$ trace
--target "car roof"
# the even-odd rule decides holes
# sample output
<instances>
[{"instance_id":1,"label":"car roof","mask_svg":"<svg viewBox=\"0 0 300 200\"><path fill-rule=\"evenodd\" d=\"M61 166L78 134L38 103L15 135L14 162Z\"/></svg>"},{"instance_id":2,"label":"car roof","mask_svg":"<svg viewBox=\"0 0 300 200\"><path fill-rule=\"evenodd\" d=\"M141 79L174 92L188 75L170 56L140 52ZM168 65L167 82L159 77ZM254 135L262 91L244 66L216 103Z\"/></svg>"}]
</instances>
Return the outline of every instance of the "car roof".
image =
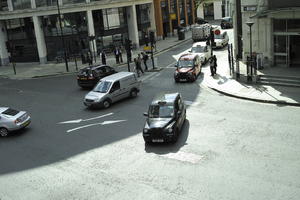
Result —
<instances>
[{"instance_id":1,"label":"car roof","mask_svg":"<svg viewBox=\"0 0 300 200\"><path fill-rule=\"evenodd\" d=\"M162 93L164 92L157 94L153 99L151 105L156 105L160 102L173 103L180 94L178 92L176 93Z\"/></svg>"},{"instance_id":2,"label":"car roof","mask_svg":"<svg viewBox=\"0 0 300 200\"><path fill-rule=\"evenodd\" d=\"M101 79L103 81L108 81L113 82L117 80L119 80L126 77L134 75L136 73L130 72L120 72L116 73L112 75L107 76Z\"/></svg>"},{"instance_id":3,"label":"car roof","mask_svg":"<svg viewBox=\"0 0 300 200\"><path fill-rule=\"evenodd\" d=\"M0 107L0 113L1 113L8 109L10 107Z\"/></svg>"},{"instance_id":4,"label":"car roof","mask_svg":"<svg viewBox=\"0 0 300 200\"><path fill-rule=\"evenodd\" d=\"M207 46L206 42L196 42L192 45L193 47L200 46L205 46L203 47Z\"/></svg>"},{"instance_id":5,"label":"car roof","mask_svg":"<svg viewBox=\"0 0 300 200\"><path fill-rule=\"evenodd\" d=\"M82 69L84 70L89 69L93 70L98 68L107 67L107 65L91 65L93 66L88 66ZM109 67L109 66L108 65L108 67Z\"/></svg>"},{"instance_id":6,"label":"car roof","mask_svg":"<svg viewBox=\"0 0 300 200\"><path fill-rule=\"evenodd\" d=\"M181 55L179 59L182 60L193 60L197 55L198 54L187 53L189 54L185 54Z\"/></svg>"}]
</instances>

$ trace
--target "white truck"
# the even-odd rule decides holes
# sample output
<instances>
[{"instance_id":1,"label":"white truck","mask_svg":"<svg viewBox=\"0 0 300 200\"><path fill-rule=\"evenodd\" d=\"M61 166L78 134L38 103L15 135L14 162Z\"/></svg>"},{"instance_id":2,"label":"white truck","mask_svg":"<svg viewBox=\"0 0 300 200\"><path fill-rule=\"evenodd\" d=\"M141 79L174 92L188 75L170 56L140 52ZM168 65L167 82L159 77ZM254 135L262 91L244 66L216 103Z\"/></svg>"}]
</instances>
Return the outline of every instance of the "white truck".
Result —
<instances>
[{"instance_id":1,"label":"white truck","mask_svg":"<svg viewBox=\"0 0 300 200\"><path fill-rule=\"evenodd\" d=\"M192 38L194 42L206 40L208 37L209 39L211 27L211 25L207 23L205 24L198 25L200 24L198 24L192 25Z\"/></svg>"}]
</instances>

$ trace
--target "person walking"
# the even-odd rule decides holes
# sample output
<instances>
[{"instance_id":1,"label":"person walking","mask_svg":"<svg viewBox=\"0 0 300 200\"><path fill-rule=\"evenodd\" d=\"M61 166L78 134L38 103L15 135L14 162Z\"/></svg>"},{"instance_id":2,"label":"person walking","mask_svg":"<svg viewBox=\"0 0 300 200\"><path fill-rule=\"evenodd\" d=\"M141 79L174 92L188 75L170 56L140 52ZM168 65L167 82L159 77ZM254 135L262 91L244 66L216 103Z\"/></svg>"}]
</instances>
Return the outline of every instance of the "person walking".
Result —
<instances>
[{"instance_id":1,"label":"person walking","mask_svg":"<svg viewBox=\"0 0 300 200\"><path fill-rule=\"evenodd\" d=\"M214 75L218 74L217 73L217 59L215 54L213 57L214 62L214 66L213 71L214 69Z\"/></svg>"},{"instance_id":2,"label":"person walking","mask_svg":"<svg viewBox=\"0 0 300 200\"><path fill-rule=\"evenodd\" d=\"M145 67L145 71L148 71L147 61L149 57L148 56L146 53L142 52L141 55L142 53L142 57Z\"/></svg>"},{"instance_id":3,"label":"person walking","mask_svg":"<svg viewBox=\"0 0 300 200\"><path fill-rule=\"evenodd\" d=\"M92 66L92 58L91 53L89 50L87 53L87 60L90 66L91 64Z\"/></svg>"},{"instance_id":4,"label":"person walking","mask_svg":"<svg viewBox=\"0 0 300 200\"><path fill-rule=\"evenodd\" d=\"M106 55L103 49L100 54L100 55L102 62L103 65L106 65Z\"/></svg>"},{"instance_id":5,"label":"person walking","mask_svg":"<svg viewBox=\"0 0 300 200\"><path fill-rule=\"evenodd\" d=\"M140 71L144 74L144 70L143 72L141 65L142 61L141 54L138 54L137 63L138 61L138 67Z\"/></svg>"},{"instance_id":6,"label":"person walking","mask_svg":"<svg viewBox=\"0 0 300 200\"><path fill-rule=\"evenodd\" d=\"M119 55L119 59L122 64L123 62L122 53L121 46L118 47Z\"/></svg>"},{"instance_id":7,"label":"person walking","mask_svg":"<svg viewBox=\"0 0 300 200\"><path fill-rule=\"evenodd\" d=\"M116 59L116 63L119 64L120 63L119 60L119 52L118 47L115 47L114 52L115 57Z\"/></svg>"},{"instance_id":8,"label":"person walking","mask_svg":"<svg viewBox=\"0 0 300 200\"><path fill-rule=\"evenodd\" d=\"M211 57L210 62L210 68L211 76L214 76L214 61L215 63L214 57Z\"/></svg>"}]
</instances>

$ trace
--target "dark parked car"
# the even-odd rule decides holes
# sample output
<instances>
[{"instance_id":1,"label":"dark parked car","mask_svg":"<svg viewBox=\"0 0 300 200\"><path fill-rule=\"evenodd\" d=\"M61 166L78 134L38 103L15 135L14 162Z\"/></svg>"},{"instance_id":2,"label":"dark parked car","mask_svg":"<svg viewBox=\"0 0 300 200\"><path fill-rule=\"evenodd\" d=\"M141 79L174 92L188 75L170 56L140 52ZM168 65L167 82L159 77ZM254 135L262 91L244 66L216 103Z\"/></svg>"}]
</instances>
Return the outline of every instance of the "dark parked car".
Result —
<instances>
[{"instance_id":1,"label":"dark parked car","mask_svg":"<svg viewBox=\"0 0 300 200\"><path fill-rule=\"evenodd\" d=\"M199 24L205 24L209 22L207 21L202 18L198 18L200 17L196 18L196 23Z\"/></svg>"},{"instance_id":2,"label":"dark parked car","mask_svg":"<svg viewBox=\"0 0 300 200\"><path fill-rule=\"evenodd\" d=\"M143 129L143 138L146 143L159 142L177 142L178 138L183 125L186 118L186 107L182 98L179 93L161 93L156 96L150 104L148 112L143 114L148 117L146 121L145 125Z\"/></svg>"},{"instance_id":3,"label":"dark parked car","mask_svg":"<svg viewBox=\"0 0 300 200\"><path fill-rule=\"evenodd\" d=\"M232 28L233 26L233 21L231 17L224 17L223 19L222 17L221 23L222 24L220 24L222 29L228 28Z\"/></svg>"},{"instance_id":4,"label":"dark parked car","mask_svg":"<svg viewBox=\"0 0 300 200\"><path fill-rule=\"evenodd\" d=\"M86 67L80 70L77 76L78 85L81 87L85 88L86 87L92 87L96 85L101 78L108 76L112 74L117 73L117 71L112 68L112 67L104 65L98 65L96 66L92 66Z\"/></svg>"}]
</instances>

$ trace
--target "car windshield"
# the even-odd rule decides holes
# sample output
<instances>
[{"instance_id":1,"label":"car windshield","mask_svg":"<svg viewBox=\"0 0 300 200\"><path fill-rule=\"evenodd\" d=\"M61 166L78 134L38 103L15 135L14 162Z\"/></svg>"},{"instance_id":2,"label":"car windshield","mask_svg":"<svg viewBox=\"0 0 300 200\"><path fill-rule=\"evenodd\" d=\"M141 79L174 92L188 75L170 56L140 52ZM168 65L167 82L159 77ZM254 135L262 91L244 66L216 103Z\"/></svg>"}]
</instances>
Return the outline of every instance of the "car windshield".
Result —
<instances>
[{"instance_id":1,"label":"car windshield","mask_svg":"<svg viewBox=\"0 0 300 200\"><path fill-rule=\"evenodd\" d=\"M205 47L203 46L195 46L197 47L192 47L191 52L194 53L201 53L205 52Z\"/></svg>"},{"instance_id":2,"label":"car windshield","mask_svg":"<svg viewBox=\"0 0 300 200\"><path fill-rule=\"evenodd\" d=\"M93 90L95 92L106 93L109 89L111 85L111 82L107 81L100 81L95 87Z\"/></svg>"},{"instance_id":3,"label":"car windshield","mask_svg":"<svg viewBox=\"0 0 300 200\"><path fill-rule=\"evenodd\" d=\"M149 108L149 117L152 118L169 118L173 117L174 113L174 110L173 105L151 105Z\"/></svg>"},{"instance_id":4,"label":"car windshield","mask_svg":"<svg viewBox=\"0 0 300 200\"><path fill-rule=\"evenodd\" d=\"M181 68L192 67L193 65L193 60L179 60L178 63L178 67Z\"/></svg>"},{"instance_id":5,"label":"car windshield","mask_svg":"<svg viewBox=\"0 0 300 200\"><path fill-rule=\"evenodd\" d=\"M19 111L9 108L7 109L3 112L1 113L3 114L11 116L14 116L19 113Z\"/></svg>"},{"instance_id":6,"label":"car windshield","mask_svg":"<svg viewBox=\"0 0 300 200\"><path fill-rule=\"evenodd\" d=\"M79 75L82 75L87 76L91 74L92 74L92 70L89 68L84 68L86 69L82 69L79 71Z\"/></svg>"},{"instance_id":7,"label":"car windshield","mask_svg":"<svg viewBox=\"0 0 300 200\"><path fill-rule=\"evenodd\" d=\"M223 35L221 34L218 35L214 34L214 38L217 39L223 39Z\"/></svg>"}]
</instances>

